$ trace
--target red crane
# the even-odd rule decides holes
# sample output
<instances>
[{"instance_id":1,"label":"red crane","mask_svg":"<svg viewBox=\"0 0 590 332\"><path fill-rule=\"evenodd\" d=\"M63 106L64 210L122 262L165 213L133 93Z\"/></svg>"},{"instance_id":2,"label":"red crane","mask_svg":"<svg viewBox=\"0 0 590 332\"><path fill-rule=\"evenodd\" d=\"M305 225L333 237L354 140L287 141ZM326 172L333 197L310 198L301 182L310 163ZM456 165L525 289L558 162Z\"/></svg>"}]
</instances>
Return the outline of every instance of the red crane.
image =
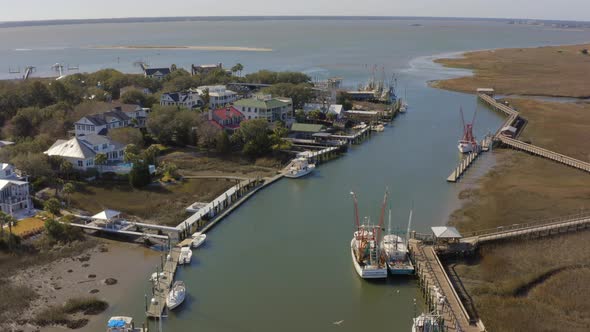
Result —
<instances>
[{"instance_id":1,"label":"red crane","mask_svg":"<svg viewBox=\"0 0 590 332\"><path fill-rule=\"evenodd\" d=\"M377 236L375 240L378 241L380 240L381 232L383 227L384 221L385 209L387 204L388 194L389 196L389 191L390 190L386 189L383 200L381 208L381 211L379 223L377 234Z\"/></svg>"},{"instance_id":2,"label":"red crane","mask_svg":"<svg viewBox=\"0 0 590 332\"><path fill-rule=\"evenodd\" d=\"M477 145L477 141L474 135L473 134L473 128L477 112L478 111L475 112L471 123L465 123L464 116L462 109L461 107L460 111L463 129L463 135L460 141L460 143L469 144L471 144L474 149Z\"/></svg>"}]
</instances>

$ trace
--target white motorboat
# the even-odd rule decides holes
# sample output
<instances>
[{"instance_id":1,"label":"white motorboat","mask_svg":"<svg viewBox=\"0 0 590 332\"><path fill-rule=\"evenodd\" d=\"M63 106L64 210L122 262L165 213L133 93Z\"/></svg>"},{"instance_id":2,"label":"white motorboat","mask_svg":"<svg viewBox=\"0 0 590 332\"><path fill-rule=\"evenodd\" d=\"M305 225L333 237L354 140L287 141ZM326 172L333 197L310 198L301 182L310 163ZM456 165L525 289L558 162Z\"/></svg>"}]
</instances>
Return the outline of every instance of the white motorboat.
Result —
<instances>
[{"instance_id":1,"label":"white motorboat","mask_svg":"<svg viewBox=\"0 0 590 332\"><path fill-rule=\"evenodd\" d=\"M386 129L385 128L383 124L379 124L371 126L371 130L374 131L378 132L382 132Z\"/></svg>"},{"instance_id":2,"label":"white motorboat","mask_svg":"<svg viewBox=\"0 0 590 332\"><path fill-rule=\"evenodd\" d=\"M289 178L297 178L302 177L312 172L315 168L315 164L310 164L307 158L303 157L295 158L288 167L286 172L285 176Z\"/></svg>"},{"instance_id":3,"label":"white motorboat","mask_svg":"<svg viewBox=\"0 0 590 332\"><path fill-rule=\"evenodd\" d=\"M186 287L183 281L176 281L173 286L169 294L166 299L166 304L169 310L172 310L182 304L185 299L186 295Z\"/></svg>"},{"instance_id":4,"label":"white motorboat","mask_svg":"<svg viewBox=\"0 0 590 332\"><path fill-rule=\"evenodd\" d=\"M206 234L204 234L200 232L197 232L193 234L192 237L191 247L196 249L197 248L203 244L206 239Z\"/></svg>"},{"instance_id":5,"label":"white motorboat","mask_svg":"<svg viewBox=\"0 0 590 332\"><path fill-rule=\"evenodd\" d=\"M183 264L190 264L192 256L192 251L190 247L182 247L181 250L179 257L179 261L178 263L182 265Z\"/></svg>"},{"instance_id":6,"label":"white motorboat","mask_svg":"<svg viewBox=\"0 0 590 332\"><path fill-rule=\"evenodd\" d=\"M458 148L461 153L467 153L472 152L476 149L474 148L478 145L470 141L460 140L458 144Z\"/></svg>"},{"instance_id":7,"label":"white motorboat","mask_svg":"<svg viewBox=\"0 0 590 332\"><path fill-rule=\"evenodd\" d=\"M107 325L107 332L140 332L144 330L141 328L135 328L132 317L120 316L114 316L109 319Z\"/></svg>"}]
</instances>

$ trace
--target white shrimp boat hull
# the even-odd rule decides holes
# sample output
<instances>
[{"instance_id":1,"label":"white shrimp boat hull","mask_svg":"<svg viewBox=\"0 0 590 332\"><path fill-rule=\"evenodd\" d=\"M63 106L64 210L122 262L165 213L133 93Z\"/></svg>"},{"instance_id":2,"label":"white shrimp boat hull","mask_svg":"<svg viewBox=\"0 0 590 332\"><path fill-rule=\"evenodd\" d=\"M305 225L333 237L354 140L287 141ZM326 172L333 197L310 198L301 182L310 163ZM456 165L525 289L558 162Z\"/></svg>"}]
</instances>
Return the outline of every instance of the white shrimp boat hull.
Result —
<instances>
[{"instance_id":1,"label":"white shrimp boat hull","mask_svg":"<svg viewBox=\"0 0 590 332\"><path fill-rule=\"evenodd\" d=\"M473 151L473 144L468 142L459 142L458 146L458 150L462 153L468 153Z\"/></svg>"},{"instance_id":2,"label":"white shrimp boat hull","mask_svg":"<svg viewBox=\"0 0 590 332\"><path fill-rule=\"evenodd\" d=\"M388 270L391 275L410 275L414 273L414 267L410 259L404 239L396 235L390 235L384 235L381 245L384 250L387 257L387 264Z\"/></svg>"},{"instance_id":3,"label":"white shrimp boat hull","mask_svg":"<svg viewBox=\"0 0 590 332\"><path fill-rule=\"evenodd\" d=\"M387 278L387 268L365 268L361 267L357 260L355 256L354 247L355 238L353 238L351 242L351 257L356 271L359 276L364 279L380 279Z\"/></svg>"}]
</instances>

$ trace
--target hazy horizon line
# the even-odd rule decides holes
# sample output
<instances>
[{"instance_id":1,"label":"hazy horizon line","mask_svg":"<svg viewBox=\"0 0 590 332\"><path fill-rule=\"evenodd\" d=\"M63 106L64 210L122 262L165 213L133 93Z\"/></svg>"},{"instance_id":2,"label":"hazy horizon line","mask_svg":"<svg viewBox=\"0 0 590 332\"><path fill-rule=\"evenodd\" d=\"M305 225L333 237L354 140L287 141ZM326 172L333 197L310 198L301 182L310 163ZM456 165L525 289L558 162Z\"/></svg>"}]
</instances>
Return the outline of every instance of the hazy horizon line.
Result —
<instances>
[{"instance_id":1,"label":"hazy horizon line","mask_svg":"<svg viewBox=\"0 0 590 332\"><path fill-rule=\"evenodd\" d=\"M127 23L162 22L199 21L242 20L298 20L312 19L329 20L410 20L414 19L433 20L461 20L465 21L469 20L484 21L527 21L571 23L590 23L590 21L550 19L520 18L470 17L434 16L377 16L369 15L365 16L353 15L253 15L249 16L239 15L228 15L224 16L153 16L131 17L96 18L80 19L51 19L31 20L9 21L0 21L0 28L53 25L66 25L102 23Z\"/></svg>"}]
</instances>

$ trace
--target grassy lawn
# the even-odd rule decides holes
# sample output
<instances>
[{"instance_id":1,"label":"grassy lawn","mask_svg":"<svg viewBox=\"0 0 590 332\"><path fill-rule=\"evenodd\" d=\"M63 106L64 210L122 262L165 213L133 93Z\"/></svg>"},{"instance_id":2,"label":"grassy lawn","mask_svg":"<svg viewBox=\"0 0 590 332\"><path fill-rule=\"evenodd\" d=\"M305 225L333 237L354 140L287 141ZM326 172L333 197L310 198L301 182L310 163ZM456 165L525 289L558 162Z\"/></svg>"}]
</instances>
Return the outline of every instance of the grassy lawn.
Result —
<instances>
[{"instance_id":1,"label":"grassy lawn","mask_svg":"<svg viewBox=\"0 0 590 332\"><path fill-rule=\"evenodd\" d=\"M235 184L231 181L211 179L191 179L178 184L166 185L151 185L141 189L135 189L125 183L121 184L110 183L106 184L79 184L76 191L71 197L71 206L94 214L108 208L160 224L171 225L175 226L187 217L184 209L189 205L197 201L209 202Z\"/></svg>"},{"instance_id":2,"label":"grassy lawn","mask_svg":"<svg viewBox=\"0 0 590 332\"><path fill-rule=\"evenodd\" d=\"M14 234L20 237L26 237L35 234L40 233L44 228L44 221L35 217L31 217L18 221L17 225L12 228Z\"/></svg>"}]
</instances>

